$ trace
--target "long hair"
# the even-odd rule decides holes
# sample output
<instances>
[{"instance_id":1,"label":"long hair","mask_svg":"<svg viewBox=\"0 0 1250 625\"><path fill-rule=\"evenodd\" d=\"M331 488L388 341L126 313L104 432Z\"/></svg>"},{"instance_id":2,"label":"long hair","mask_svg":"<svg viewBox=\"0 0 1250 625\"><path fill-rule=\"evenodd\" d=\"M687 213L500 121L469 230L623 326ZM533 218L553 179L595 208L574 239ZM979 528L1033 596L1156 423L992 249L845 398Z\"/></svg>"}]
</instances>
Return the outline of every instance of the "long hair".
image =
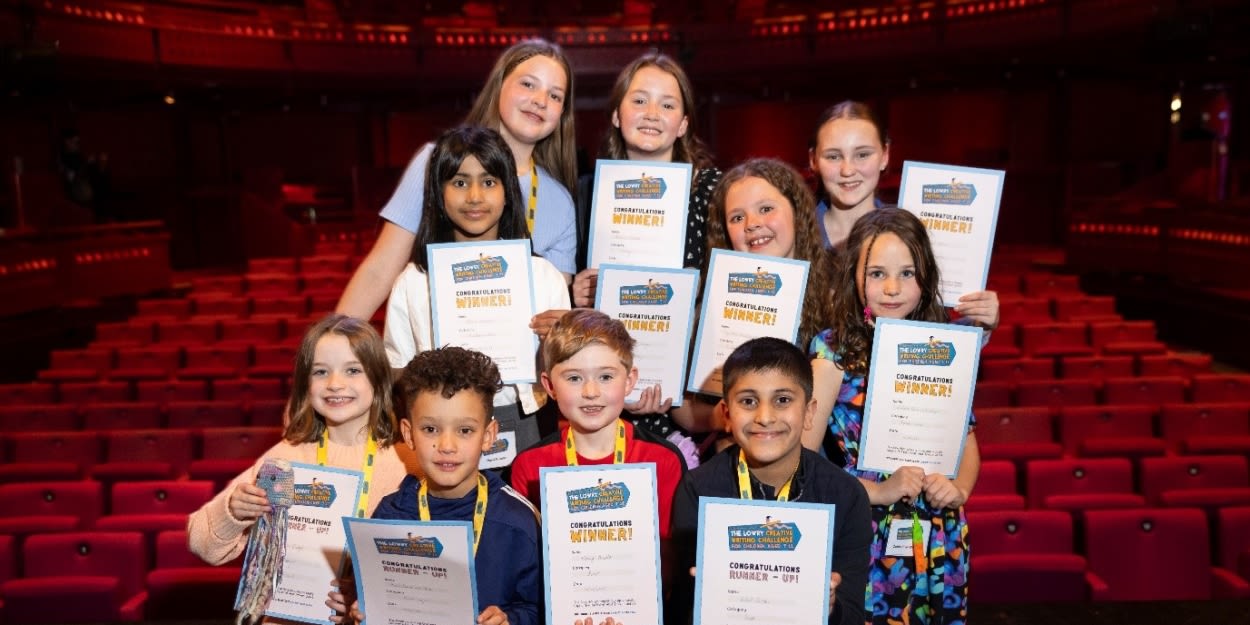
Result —
<instances>
[{"instance_id":1,"label":"long hair","mask_svg":"<svg viewBox=\"0 0 1250 625\"><path fill-rule=\"evenodd\" d=\"M744 162L727 171L713 192L709 208L707 231L707 249L732 249L728 236L725 201L729 188L735 183L749 177L761 178L779 191L791 204L794 217L795 259L809 261L808 287L805 295L796 345L806 350L811 340L819 331L828 326L830 307L829 289L832 276L832 260L829 252L825 249L815 215L815 201L801 174L789 165L777 159L756 158ZM710 252L705 264L710 262ZM708 267L703 269L706 276Z\"/></svg>"},{"instance_id":2,"label":"long hair","mask_svg":"<svg viewBox=\"0 0 1250 625\"><path fill-rule=\"evenodd\" d=\"M536 38L523 41L513 45L501 53L464 121L465 125L472 125L498 128L501 122L499 111L499 100L504 80L513 72L518 65L538 55L550 57L561 65L567 77L567 87L560 120L554 132L536 144L533 153L535 162L545 169L571 192L576 190L577 175L576 168L576 142L574 124L574 77L569 60L560 46L542 39Z\"/></svg>"},{"instance_id":3,"label":"long hair","mask_svg":"<svg viewBox=\"0 0 1250 625\"><path fill-rule=\"evenodd\" d=\"M870 107L862 102L851 100L845 100L830 107L821 114L810 135L809 144L809 149L814 151L817 147L820 131L824 126L832 121L841 119L866 121L872 125L876 131L878 140L883 148L889 148L889 138L883 125ZM828 193L820 182L818 175L817 192L817 199L827 201L829 200Z\"/></svg>"},{"instance_id":4,"label":"long hair","mask_svg":"<svg viewBox=\"0 0 1250 625\"><path fill-rule=\"evenodd\" d=\"M413 246L412 262L424 272L428 272L427 261L427 249L430 244L453 242L455 226L446 214L443 187L454 178L462 162L470 155L476 158L486 172L499 180L504 192L504 207L499 221L498 236L499 240L528 238L529 234L525 215L525 203L518 184L514 184L516 167L513 155L503 138L497 131L484 127L462 126L445 131L437 141L431 155L425 177L424 202L422 217Z\"/></svg>"},{"instance_id":5,"label":"long hair","mask_svg":"<svg viewBox=\"0 0 1250 625\"><path fill-rule=\"evenodd\" d=\"M627 91L635 75L639 70L649 67L654 67L673 76L678 85L682 103L682 112L687 122L687 132L676 140L673 146L672 162L692 163L695 170L707 168L713 164L704 144L694 132L696 125L694 95L690 80L682 67L668 55L653 50L637 58L621 71L611 91L607 108L609 116L609 128L601 147L601 155L606 158L621 160L629 158L621 130L610 123L611 115L617 111L627 95Z\"/></svg>"},{"instance_id":6,"label":"long hair","mask_svg":"<svg viewBox=\"0 0 1250 625\"><path fill-rule=\"evenodd\" d=\"M940 273L925 226L911 212L896 208L880 208L866 214L857 220L848 237L846 250L838 256L833 293L833 311L834 349L841 354L844 369L856 375L867 375L872 347L873 328L865 319L865 301L864 265L880 235L892 232L907 246L915 268L915 278L920 289L920 300L916 308L907 315L905 319L933 322L948 322L950 318L939 291Z\"/></svg>"},{"instance_id":7,"label":"long hair","mask_svg":"<svg viewBox=\"0 0 1250 625\"><path fill-rule=\"evenodd\" d=\"M366 427L381 447L391 446L397 439L396 417L393 411L391 369L382 340L375 329L366 321L340 314L330 314L312 325L306 332L296 356L292 386L289 402L290 418L283 435L285 440L292 444L318 442L327 428L324 418L314 412L310 399L311 377L317 342L324 336L337 335L346 337L352 352L359 361L373 390L373 401L370 408Z\"/></svg>"}]
</instances>

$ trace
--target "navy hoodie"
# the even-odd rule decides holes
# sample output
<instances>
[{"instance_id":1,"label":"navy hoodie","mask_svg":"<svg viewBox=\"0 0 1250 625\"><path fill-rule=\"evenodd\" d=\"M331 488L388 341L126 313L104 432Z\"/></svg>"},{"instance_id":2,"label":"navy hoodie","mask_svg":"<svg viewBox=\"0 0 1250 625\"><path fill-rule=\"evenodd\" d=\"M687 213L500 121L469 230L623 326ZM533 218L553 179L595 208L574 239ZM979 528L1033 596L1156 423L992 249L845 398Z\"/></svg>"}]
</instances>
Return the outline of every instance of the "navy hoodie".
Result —
<instances>
[{"instance_id":1,"label":"navy hoodie","mask_svg":"<svg viewBox=\"0 0 1250 625\"><path fill-rule=\"evenodd\" d=\"M544 579L542 574L539 529L536 513L529 503L492 472L482 471L488 481L488 503L481 537L475 559L475 571L479 611L494 604L506 613L510 625L540 625L544 614L542 604ZM418 499L419 479L409 474L401 483L397 491L384 497L372 515L375 519L419 520ZM431 520L472 521L477 489L473 487L467 495L458 499L429 498Z\"/></svg>"}]
</instances>

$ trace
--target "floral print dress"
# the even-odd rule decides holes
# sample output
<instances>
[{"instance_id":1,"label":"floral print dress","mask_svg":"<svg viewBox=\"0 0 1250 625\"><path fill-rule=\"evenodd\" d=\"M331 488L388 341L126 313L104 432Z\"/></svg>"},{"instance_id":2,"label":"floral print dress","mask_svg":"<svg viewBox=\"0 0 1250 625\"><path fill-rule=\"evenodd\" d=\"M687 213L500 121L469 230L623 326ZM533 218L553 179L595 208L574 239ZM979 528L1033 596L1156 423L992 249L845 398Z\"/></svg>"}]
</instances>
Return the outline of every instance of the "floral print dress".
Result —
<instances>
[{"instance_id":1,"label":"floral print dress","mask_svg":"<svg viewBox=\"0 0 1250 625\"><path fill-rule=\"evenodd\" d=\"M963 509L930 510L922 498L913 505L919 519L932 521L932 528L925 548L927 571L919 573L914 556L895 556L885 555L892 521L912 519L913 506L901 503L872 507L873 539L865 608L867 621L874 625L964 625L967 618L967 577L969 568L968 529ZM879 482L889 475L860 470L857 465L866 389L866 377L844 373L842 384L828 423L845 463L845 470L862 479ZM825 330L812 340L812 355L839 363L842 356L833 350L832 330Z\"/></svg>"}]
</instances>

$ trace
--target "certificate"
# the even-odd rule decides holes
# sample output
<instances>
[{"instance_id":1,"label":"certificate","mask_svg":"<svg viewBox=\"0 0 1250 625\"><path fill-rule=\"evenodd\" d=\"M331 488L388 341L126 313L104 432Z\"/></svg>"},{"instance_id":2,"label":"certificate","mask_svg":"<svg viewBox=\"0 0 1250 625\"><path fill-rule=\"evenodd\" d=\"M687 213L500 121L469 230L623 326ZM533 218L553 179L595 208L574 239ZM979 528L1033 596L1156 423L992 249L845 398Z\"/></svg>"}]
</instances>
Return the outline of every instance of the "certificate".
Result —
<instances>
[{"instance_id":1,"label":"certificate","mask_svg":"<svg viewBox=\"0 0 1250 625\"><path fill-rule=\"evenodd\" d=\"M964 294L985 289L1005 173L1001 170L982 169L906 161L903 168L899 194L899 205L917 216L926 226L941 275L940 291L944 302L950 307Z\"/></svg>"},{"instance_id":2,"label":"certificate","mask_svg":"<svg viewBox=\"0 0 1250 625\"><path fill-rule=\"evenodd\" d=\"M682 401L695 301L699 278L698 270L602 265L600 269L596 294L595 308L622 322L636 341L634 363L639 372L639 379L627 401L638 401L643 390L657 384L673 399L673 406L680 406Z\"/></svg>"},{"instance_id":3,"label":"certificate","mask_svg":"<svg viewBox=\"0 0 1250 625\"><path fill-rule=\"evenodd\" d=\"M332 613L324 604L332 579L337 579L340 572L346 541L342 517L354 515L362 484L362 475L358 471L291 462L295 488L294 502L288 512L287 542L281 577L266 611L268 616L311 623L328 623Z\"/></svg>"},{"instance_id":4,"label":"certificate","mask_svg":"<svg viewBox=\"0 0 1250 625\"><path fill-rule=\"evenodd\" d=\"M686 163L676 163L610 160L597 160L593 190L588 258L591 268L607 263L678 268L683 266L688 206L693 165Z\"/></svg>"},{"instance_id":5,"label":"certificate","mask_svg":"<svg viewBox=\"0 0 1250 625\"><path fill-rule=\"evenodd\" d=\"M828 622L830 575L832 564L835 509L834 504L764 501L701 497L699 501L698 535L694 625L732 625L752 623L787 623L822 624Z\"/></svg>"},{"instance_id":6,"label":"certificate","mask_svg":"<svg viewBox=\"0 0 1250 625\"><path fill-rule=\"evenodd\" d=\"M688 391L718 396L722 396L721 366L732 351L747 340L763 337L776 337L793 342L797 336L807 282L809 263L804 261L717 249L713 249L703 299L688 387Z\"/></svg>"},{"instance_id":7,"label":"certificate","mask_svg":"<svg viewBox=\"0 0 1250 625\"><path fill-rule=\"evenodd\" d=\"M475 350L490 356L497 366L504 384L535 382L537 338L529 324L535 313L530 260L530 241L526 239L466 243L434 244L427 246L434 346L455 345Z\"/></svg>"},{"instance_id":8,"label":"certificate","mask_svg":"<svg viewBox=\"0 0 1250 625\"><path fill-rule=\"evenodd\" d=\"M366 622L387 625L463 625L476 622L478 615L474 565L472 523L463 521L410 521L345 518L357 588L360 611L365 612Z\"/></svg>"},{"instance_id":9,"label":"certificate","mask_svg":"<svg viewBox=\"0 0 1250 625\"><path fill-rule=\"evenodd\" d=\"M983 331L978 327L878 318L876 322L861 437L859 463L860 469L889 473L902 466L920 466L927 473L940 473L953 478L958 468L968 427Z\"/></svg>"},{"instance_id":10,"label":"certificate","mask_svg":"<svg viewBox=\"0 0 1250 625\"><path fill-rule=\"evenodd\" d=\"M611 616L618 622L633 624L658 624L662 615L659 561L659 536L657 510L657 479L654 463L633 464L540 468L545 587L547 595L545 623L570 623L591 617L596 624Z\"/></svg>"}]
</instances>

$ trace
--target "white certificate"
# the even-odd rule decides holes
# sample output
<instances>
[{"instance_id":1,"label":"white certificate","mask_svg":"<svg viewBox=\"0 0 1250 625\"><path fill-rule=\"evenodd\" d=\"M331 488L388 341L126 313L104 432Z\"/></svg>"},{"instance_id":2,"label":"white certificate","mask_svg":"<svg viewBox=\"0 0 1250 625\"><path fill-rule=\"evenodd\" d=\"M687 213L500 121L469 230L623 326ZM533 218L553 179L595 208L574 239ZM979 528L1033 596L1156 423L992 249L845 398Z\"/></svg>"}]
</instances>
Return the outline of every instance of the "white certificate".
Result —
<instances>
[{"instance_id":1,"label":"white certificate","mask_svg":"<svg viewBox=\"0 0 1250 625\"><path fill-rule=\"evenodd\" d=\"M504 384L536 382L536 360L537 338L529 324L535 313L532 280L530 241L526 239L467 243L433 244L428 246L428 258L434 346L455 345L476 350L490 356L498 367Z\"/></svg>"},{"instance_id":2,"label":"white certificate","mask_svg":"<svg viewBox=\"0 0 1250 625\"><path fill-rule=\"evenodd\" d=\"M597 624L612 616L618 623L658 624L662 615L659 561L659 534L657 510L657 480L654 463L544 468L540 469L547 623L570 623L592 617Z\"/></svg>"},{"instance_id":3,"label":"white certificate","mask_svg":"<svg viewBox=\"0 0 1250 625\"><path fill-rule=\"evenodd\" d=\"M832 565L835 505L829 504L744 500L709 497L700 497L699 511L694 625L733 625L753 623L785 623L824 624L828 620L830 579Z\"/></svg>"},{"instance_id":4,"label":"white certificate","mask_svg":"<svg viewBox=\"0 0 1250 625\"><path fill-rule=\"evenodd\" d=\"M683 266L692 165L687 163L597 160L593 192L588 257L591 268L607 263L678 268Z\"/></svg>"},{"instance_id":5,"label":"white certificate","mask_svg":"<svg viewBox=\"0 0 1250 625\"><path fill-rule=\"evenodd\" d=\"M905 161L899 192L899 206L915 214L926 226L941 274L940 290L944 302L950 307L964 294L985 289L1005 175L1004 171Z\"/></svg>"},{"instance_id":6,"label":"white certificate","mask_svg":"<svg viewBox=\"0 0 1250 625\"><path fill-rule=\"evenodd\" d=\"M415 521L364 519L345 519L357 586L359 606L368 623L387 625L464 625L476 622L478 615L474 565L472 523L463 521Z\"/></svg>"},{"instance_id":7,"label":"white certificate","mask_svg":"<svg viewBox=\"0 0 1250 625\"><path fill-rule=\"evenodd\" d=\"M332 612L325 605L326 594L340 573L346 542L342 517L354 515L362 486L362 474L358 471L292 462L295 493L294 503L288 512L287 542L280 583L276 586L266 614L274 617L311 623L328 623Z\"/></svg>"},{"instance_id":8,"label":"white certificate","mask_svg":"<svg viewBox=\"0 0 1250 625\"><path fill-rule=\"evenodd\" d=\"M953 478L958 468L968 427L983 331L979 327L877 318L860 443L859 468L866 470L890 473L902 466L920 466L927 473L940 473Z\"/></svg>"},{"instance_id":9,"label":"white certificate","mask_svg":"<svg viewBox=\"0 0 1250 625\"><path fill-rule=\"evenodd\" d=\"M639 379L627 401L638 401L644 389L659 384L667 397L672 397L674 407L682 404L689 347L699 275L698 270L602 265L598 277L595 308L622 322L636 341L634 363L639 371Z\"/></svg>"},{"instance_id":10,"label":"white certificate","mask_svg":"<svg viewBox=\"0 0 1250 625\"><path fill-rule=\"evenodd\" d=\"M688 391L718 396L722 396L721 366L732 351L747 340L763 337L776 337L793 342L797 336L807 282L809 263L804 261L717 249L713 249L703 297L693 360L688 385Z\"/></svg>"}]
</instances>

